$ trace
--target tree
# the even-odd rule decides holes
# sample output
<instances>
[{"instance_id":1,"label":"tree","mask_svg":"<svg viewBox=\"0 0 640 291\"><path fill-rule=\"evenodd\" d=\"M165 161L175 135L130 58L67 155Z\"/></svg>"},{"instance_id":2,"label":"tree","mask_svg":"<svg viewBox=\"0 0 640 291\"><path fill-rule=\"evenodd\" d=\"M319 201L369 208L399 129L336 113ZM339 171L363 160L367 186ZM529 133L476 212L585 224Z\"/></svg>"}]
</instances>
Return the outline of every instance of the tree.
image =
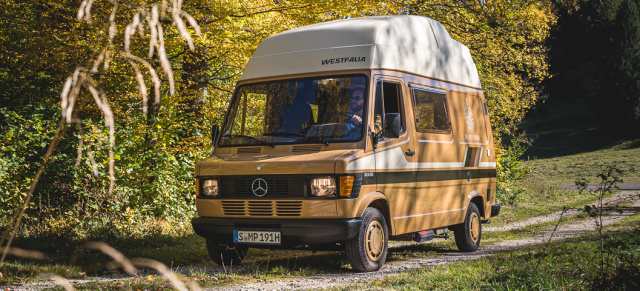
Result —
<instances>
[{"instance_id":1,"label":"tree","mask_svg":"<svg viewBox=\"0 0 640 291\"><path fill-rule=\"evenodd\" d=\"M515 133L517 123L521 121L527 111L541 97L540 92L541 82L550 76L547 64L547 46L545 42L551 27L556 21L549 2L524 0L516 1L493 0L489 1L421 1L413 7L412 12L434 18L444 25L452 37L469 47L471 53L476 64L491 113L491 119L496 136L511 135Z\"/></svg>"},{"instance_id":2,"label":"tree","mask_svg":"<svg viewBox=\"0 0 640 291\"><path fill-rule=\"evenodd\" d=\"M638 4L632 0L623 0L618 8L616 16L612 24L611 33L609 37L610 53L604 56L610 66L612 79L606 84L613 94L602 95L598 102L600 106L608 111L608 116L614 118L622 113L622 116L617 123L633 125L636 129L640 129L640 14L638 10Z\"/></svg>"},{"instance_id":3,"label":"tree","mask_svg":"<svg viewBox=\"0 0 640 291\"><path fill-rule=\"evenodd\" d=\"M602 123L614 129L623 129L625 134L635 134L636 130L628 130L630 126L635 129L640 128L640 90L639 86L640 74L640 24L637 1L616 0L606 1L577 1L577 5L571 9L563 9L562 3L556 3L560 14L558 27L553 31L551 42L553 48L550 63L555 76L549 83L549 93L557 98L573 99L588 104L597 115Z\"/></svg>"},{"instance_id":4,"label":"tree","mask_svg":"<svg viewBox=\"0 0 640 291\"><path fill-rule=\"evenodd\" d=\"M0 86L10 89L0 92L2 116L0 134L15 137L0 141L0 180L0 200L7 203L0 214L0 225L22 200L59 120L61 105L64 119L70 122L43 176L27 214L27 221L37 230L72 234L92 223L94 227L118 228L103 222L148 217L175 219L186 224L194 211L193 194L193 164L208 154L210 148L208 135L211 124L221 122L232 90L251 54L262 39L275 33L302 25L342 18L378 14L397 13L404 2L367 0L348 5L336 0L273 1L201 0L186 1L179 11L174 5L182 1L111 0L78 2L69 0L21 1L8 0L0 10L0 48L1 52ZM162 27L163 38L153 38L159 33L158 26ZM183 27L172 13L178 12ZM151 30L150 20L155 24L156 31Z\"/></svg>"},{"instance_id":5,"label":"tree","mask_svg":"<svg viewBox=\"0 0 640 291\"><path fill-rule=\"evenodd\" d=\"M519 166L522 161L520 157L527 141L519 135L517 125L533 105L542 98L541 91L543 81L550 76L547 60L548 54L547 38L556 19L550 2L525 0L511 1L498 0L484 1L437 1L420 1L411 7L411 12L430 17L442 23L452 37L468 47L477 66L489 109L493 129L497 160L498 176L497 198L502 202L510 203L517 200L517 196L525 190L516 183L526 174Z\"/></svg>"}]
</instances>

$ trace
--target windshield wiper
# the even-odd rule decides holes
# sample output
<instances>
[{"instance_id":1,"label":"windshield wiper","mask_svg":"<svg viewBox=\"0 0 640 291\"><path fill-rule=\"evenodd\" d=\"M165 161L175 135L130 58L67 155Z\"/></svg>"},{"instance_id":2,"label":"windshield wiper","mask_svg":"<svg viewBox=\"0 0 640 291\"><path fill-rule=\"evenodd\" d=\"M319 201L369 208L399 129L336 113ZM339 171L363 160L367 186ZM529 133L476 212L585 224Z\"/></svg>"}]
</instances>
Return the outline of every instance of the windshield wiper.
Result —
<instances>
[{"instance_id":1,"label":"windshield wiper","mask_svg":"<svg viewBox=\"0 0 640 291\"><path fill-rule=\"evenodd\" d=\"M304 134L294 133L264 133L261 135L266 136L275 136L292 137L302 137L306 136Z\"/></svg>"},{"instance_id":2,"label":"windshield wiper","mask_svg":"<svg viewBox=\"0 0 640 291\"><path fill-rule=\"evenodd\" d=\"M273 148L274 148L274 144L261 140L251 136L245 135L240 135L234 134L236 135L231 134L233 135L224 135L221 137L232 137L230 138L236 137L245 138L256 142L263 145L268 145Z\"/></svg>"},{"instance_id":3,"label":"windshield wiper","mask_svg":"<svg viewBox=\"0 0 640 291\"><path fill-rule=\"evenodd\" d=\"M326 145L327 147L329 144L329 142L323 138L319 137L315 137L317 138L312 138L309 140L319 141Z\"/></svg>"},{"instance_id":4,"label":"windshield wiper","mask_svg":"<svg viewBox=\"0 0 640 291\"><path fill-rule=\"evenodd\" d=\"M300 138L307 137L306 135L298 133L264 133L263 136L275 136L294 137L298 137ZM322 138L312 138L310 139L316 141L316 140L321 142L327 146L329 145L329 142Z\"/></svg>"}]
</instances>

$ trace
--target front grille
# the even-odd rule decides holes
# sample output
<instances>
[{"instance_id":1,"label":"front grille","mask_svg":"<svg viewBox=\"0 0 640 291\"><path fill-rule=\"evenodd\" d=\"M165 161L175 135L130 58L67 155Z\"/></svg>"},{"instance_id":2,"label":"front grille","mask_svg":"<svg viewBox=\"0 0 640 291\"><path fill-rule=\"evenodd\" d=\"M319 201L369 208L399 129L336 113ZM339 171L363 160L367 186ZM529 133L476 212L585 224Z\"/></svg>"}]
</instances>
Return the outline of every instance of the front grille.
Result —
<instances>
[{"instance_id":1,"label":"front grille","mask_svg":"<svg viewBox=\"0 0 640 291\"><path fill-rule=\"evenodd\" d=\"M300 216L302 208L302 201L276 201L276 215L279 216Z\"/></svg>"},{"instance_id":2,"label":"front grille","mask_svg":"<svg viewBox=\"0 0 640 291\"><path fill-rule=\"evenodd\" d=\"M222 204L223 211L225 215L245 215L246 211L245 206L245 202L243 201L223 201Z\"/></svg>"},{"instance_id":3,"label":"front grille","mask_svg":"<svg viewBox=\"0 0 640 291\"><path fill-rule=\"evenodd\" d=\"M272 216L273 211L272 202L273 201L248 201L248 212L250 216Z\"/></svg>"},{"instance_id":4,"label":"front grille","mask_svg":"<svg viewBox=\"0 0 640 291\"><path fill-rule=\"evenodd\" d=\"M278 201L256 200L250 200L248 201L222 201L222 207L224 215L235 216L291 216L300 216L302 211L302 201Z\"/></svg>"},{"instance_id":5,"label":"front grille","mask_svg":"<svg viewBox=\"0 0 640 291\"><path fill-rule=\"evenodd\" d=\"M255 176L231 176L227 177L221 177L220 182L220 196L223 198L255 198L257 197L252 188L255 181L260 178L266 180L266 186L262 186L268 191L261 198L269 199L278 198L298 198L305 197L307 181L305 177L297 176L284 178L280 177L271 177L265 176L261 177Z\"/></svg>"}]
</instances>

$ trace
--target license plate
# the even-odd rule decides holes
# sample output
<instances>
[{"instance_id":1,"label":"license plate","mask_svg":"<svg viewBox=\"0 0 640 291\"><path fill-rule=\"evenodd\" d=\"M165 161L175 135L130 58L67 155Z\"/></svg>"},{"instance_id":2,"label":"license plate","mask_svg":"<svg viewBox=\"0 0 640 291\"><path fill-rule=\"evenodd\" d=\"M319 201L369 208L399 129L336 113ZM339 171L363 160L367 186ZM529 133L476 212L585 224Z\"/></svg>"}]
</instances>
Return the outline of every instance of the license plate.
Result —
<instances>
[{"instance_id":1,"label":"license plate","mask_svg":"<svg viewBox=\"0 0 640 291\"><path fill-rule=\"evenodd\" d=\"M244 243L267 244L274 244L278 245L281 244L281 232L263 231L254 231L234 230L234 242L239 243Z\"/></svg>"}]
</instances>

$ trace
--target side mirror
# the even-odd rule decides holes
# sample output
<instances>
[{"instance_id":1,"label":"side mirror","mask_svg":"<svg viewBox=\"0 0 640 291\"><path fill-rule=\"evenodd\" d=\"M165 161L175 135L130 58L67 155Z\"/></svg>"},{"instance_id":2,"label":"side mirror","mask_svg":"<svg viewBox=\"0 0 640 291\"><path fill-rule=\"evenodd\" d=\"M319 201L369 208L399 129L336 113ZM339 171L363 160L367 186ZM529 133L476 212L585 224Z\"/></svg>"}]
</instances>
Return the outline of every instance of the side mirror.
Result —
<instances>
[{"instance_id":1,"label":"side mirror","mask_svg":"<svg viewBox=\"0 0 640 291\"><path fill-rule=\"evenodd\" d=\"M379 141L379 137L378 136L375 132L369 131L369 135L370 135L372 139L372 143L374 150L377 149L377 145Z\"/></svg>"},{"instance_id":2,"label":"side mirror","mask_svg":"<svg viewBox=\"0 0 640 291\"><path fill-rule=\"evenodd\" d=\"M212 147L215 148L215 143L220 133L220 128L218 124L216 124L212 126L211 135L211 139Z\"/></svg>"},{"instance_id":3,"label":"side mirror","mask_svg":"<svg viewBox=\"0 0 640 291\"><path fill-rule=\"evenodd\" d=\"M392 138L398 138L402 130L401 120L400 113L386 113L385 116L385 126L384 124L385 132L385 136Z\"/></svg>"}]
</instances>

